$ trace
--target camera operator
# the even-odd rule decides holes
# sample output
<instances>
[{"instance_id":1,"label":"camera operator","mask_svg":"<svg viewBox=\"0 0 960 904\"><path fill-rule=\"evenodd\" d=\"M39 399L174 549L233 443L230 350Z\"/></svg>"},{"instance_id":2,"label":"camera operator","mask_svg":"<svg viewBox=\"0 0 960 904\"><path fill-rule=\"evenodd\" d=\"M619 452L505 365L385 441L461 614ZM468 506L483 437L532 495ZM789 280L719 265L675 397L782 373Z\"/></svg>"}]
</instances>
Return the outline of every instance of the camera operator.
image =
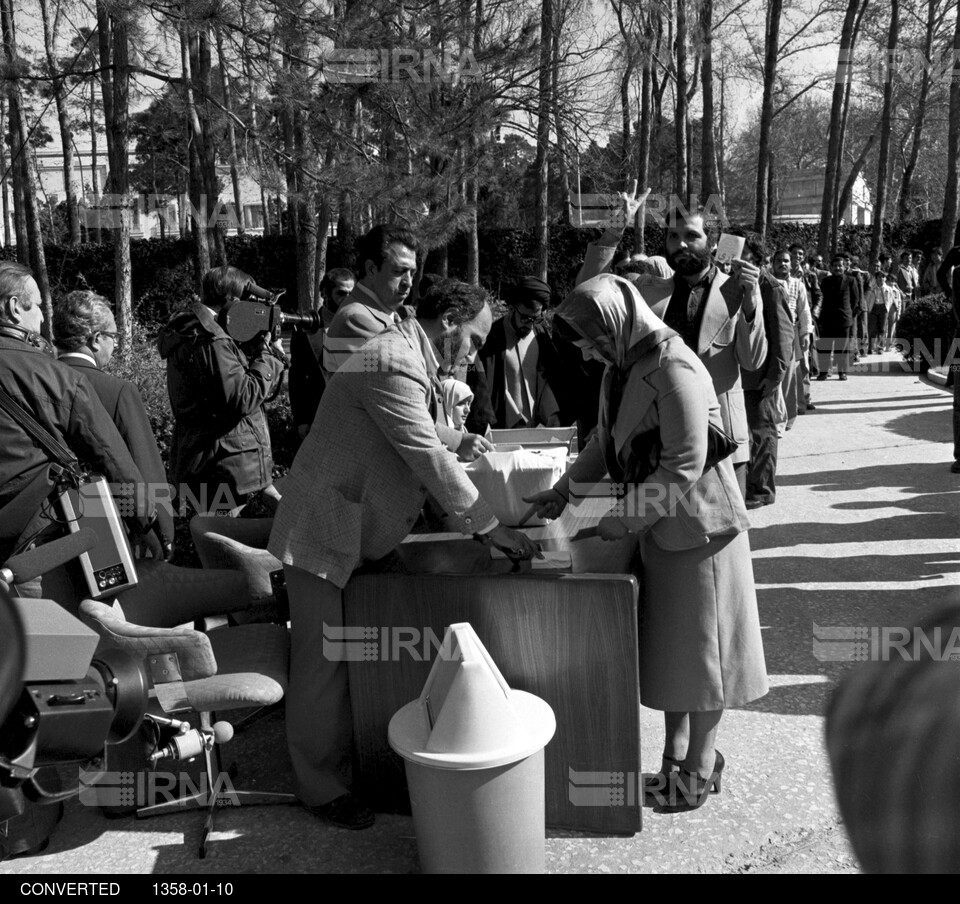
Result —
<instances>
[{"instance_id":1,"label":"camera operator","mask_svg":"<svg viewBox=\"0 0 960 904\"><path fill-rule=\"evenodd\" d=\"M25 410L78 460L94 468L115 483L140 484L144 480L123 440L86 378L45 352L45 341L38 334L43 320L40 291L29 269L20 263L0 262L0 386L9 394L12 403ZM15 525L9 515L0 526L0 564L21 545L44 540L62 532L53 519L41 515L54 486L42 478L52 463L50 455L13 416L0 409L0 508L27 494L31 498L21 500L28 520ZM130 526L135 534L143 537L153 556L163 555L159 542L149 529L156 514L150 500L138 493ZM40 579L17 588L20 596L40 596Z\"/></svg>"},{"instance_id":2,"label":"camera operator","mask_svg":"<svg viewBox=\"0 0 960 904\"><path fill-rule=\"evenodd\" d=\"M280 497L272 482L272 455L266 418L262 406L280 385L287 360L280 342L266 332L243 348L218 324L218 315L226 303L234 298L266 297L270 294L257 286L252 277L236 268L227 266L207 270L202 279L203 301L175 316L161 331L158 342L161 357L167 361L168 392L175 419L170 458L170 474L178 487L187 486L205 513L215 510L235 514L258 493L268 507L274 508Z\"/></svg>"}]
</instances>

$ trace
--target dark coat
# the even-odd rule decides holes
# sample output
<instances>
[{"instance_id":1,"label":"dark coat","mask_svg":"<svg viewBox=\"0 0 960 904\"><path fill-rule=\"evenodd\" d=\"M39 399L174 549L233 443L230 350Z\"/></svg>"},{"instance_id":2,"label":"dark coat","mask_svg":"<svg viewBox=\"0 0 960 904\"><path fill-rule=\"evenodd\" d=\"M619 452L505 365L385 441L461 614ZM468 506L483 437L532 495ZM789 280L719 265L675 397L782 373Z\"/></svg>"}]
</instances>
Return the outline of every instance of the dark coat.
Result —
<instances>
[{"instance_id":1,"label":"dark coat","mask_svg":"<svg viewBox=\"0 0 960 904\"><path fill-rule=\"evenodd\" d=\"M102 371L93 363L81 358L70 356L63 358L63 362L85 376L93 387L100 401L120 433L144 479L150 487L151 497L159 502L166 500L169 504L159 504L157 508L160 531L167 540L174 541L174 526L172 508L167 494L161 491L167 484L166 473L146 409L139 391L134 384Z\"/></svg>"},{"instance_id":2,"label":"dark coat","mask_svg":"<svg viewBox=\"0 0 960 904\"><path fill-rule=\"evenodd\" d=\"M493 379L488 381L489 399L480 405L488 404L495 414L494 427L505 427L506 413L506 384L504 366L504 355L506 347L505 317L494 323L478 357L478 363L486 372L489 362L493 361ZM569 391L560 366L560 359L552 339L543 325L534 327L535 339L538 345L538 372L553 392L558 404L561 424L567 426L574 422L576 414L571 403Z\"/></svg>"},{"instance_id":3,"label":"dark coat","mask_svg":"<svg viewBox=\"0 0 960 904\"><path fill-rule=\"evenodd\" d=\"M170 472L175 483L223 482L236 494L244 495L269 486L272 481L272 453L263 403L273 394L282 379L284 364L267 346L248 356L219 325L209 309L198 303L189 311L175 316L161 332L158 341L161 357L166 360L168 391L175 420L170 457Z\"/></svg>"},{"instance_id":4,"label":"dark coat","mask_svg":"<svg viewBox=\"0 0 960 904\"><path fill-rule=\"evenodd\" d=\"M0 336L0 385L50 433L70 450L80 462L93 467L114 483L141 484L143 479L126 445L87 379L71 368L44 353L40 348L18 338ZM13 500L53 459L5 412L0 412L0 508ZM0 562L24 525L0 524ZM146 499L136 497L135 510L142 528L153 513Z\"/></svg>"},{"instance_id":5,"label":"dark coat","mask_svg":"<svg viewBox=\"0 0 960 904\"><path fill-rule=\"evenodd\" d=\"M764 390L767 394L780 385L794 358L794 345L795 333L786 292L782 285L771 275L762 270L759 281L763 310L763 322L767 340L768 354L760 368L754 371L741 369L741 379L744 390Z\"/></svg>"},{"instance_id":6,"label":"dark coat","mask_svg":"<svg viewBox=\"0 0 960 904\"><path fill-rule=\"evenodd\" d=\"M853 325L855 292L852 277L845 275L831 275L823 280L821 287L823 294L823 303L818 324L820 335L825 338L842 338Z\"/></svg>"}]
</instances>

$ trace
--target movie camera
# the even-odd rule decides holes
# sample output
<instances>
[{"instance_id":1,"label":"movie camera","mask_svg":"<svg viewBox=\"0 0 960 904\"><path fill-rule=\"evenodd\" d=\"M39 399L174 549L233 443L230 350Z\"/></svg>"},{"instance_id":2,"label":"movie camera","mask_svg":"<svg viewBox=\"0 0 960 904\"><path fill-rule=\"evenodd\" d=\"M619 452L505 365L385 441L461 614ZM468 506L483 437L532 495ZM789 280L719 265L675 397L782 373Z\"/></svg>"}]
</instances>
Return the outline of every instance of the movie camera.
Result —
<instances>
[{"instance_id":1,"label":"movie camera","mask_svg":"<svg viewBox=\"0 0 960 904\"><path fill-rule=\"evenodd\" d=\"M222 328L237 342L242 344L268 333L273 339L279 338L282 330L298 327L306 332L316 333L323 325L318 311L294 313L283 311L278 303L286 290L272 291L251 285L242 298L230 299L221 309L218 320Z\"/></svg>"}]
</instances>

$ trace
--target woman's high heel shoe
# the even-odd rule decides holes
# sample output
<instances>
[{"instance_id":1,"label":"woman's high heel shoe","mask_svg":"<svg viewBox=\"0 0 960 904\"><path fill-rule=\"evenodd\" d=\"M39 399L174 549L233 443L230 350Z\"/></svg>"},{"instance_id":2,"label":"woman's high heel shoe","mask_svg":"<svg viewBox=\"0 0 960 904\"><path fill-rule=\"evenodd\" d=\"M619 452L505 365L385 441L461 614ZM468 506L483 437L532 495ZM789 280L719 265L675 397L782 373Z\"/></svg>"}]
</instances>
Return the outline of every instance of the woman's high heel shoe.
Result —
<instances>
[{"instance_id":1,"label":"woman's high heel shoe","mask_svg":"<svg viewBox=\"0 0 960 904\"><path fill-rule=\"evenodd\" d=\"M664 753L662 760L661 770L656 773L644 775L642 780L644 793L649 794L659 793L664 794L668 787L669 776L678 772L681 767L682 761Z\"/></svg>"},{"instance_id":2,"label":"woman's high heel shoe","mask_svg":"<svg viewBox=\"0 0 960 904\"><path fill-rule=\"evenodd\" d=\"M704 780L698 773L691 773L684 769L669 775L667 802L660 807L661 812L671 813L688 811L699 808L705 803L709 793L721 793L721 774L726 762L722 755L717 749L714 769L710 776Z\"/></svg>"}]
</instances>

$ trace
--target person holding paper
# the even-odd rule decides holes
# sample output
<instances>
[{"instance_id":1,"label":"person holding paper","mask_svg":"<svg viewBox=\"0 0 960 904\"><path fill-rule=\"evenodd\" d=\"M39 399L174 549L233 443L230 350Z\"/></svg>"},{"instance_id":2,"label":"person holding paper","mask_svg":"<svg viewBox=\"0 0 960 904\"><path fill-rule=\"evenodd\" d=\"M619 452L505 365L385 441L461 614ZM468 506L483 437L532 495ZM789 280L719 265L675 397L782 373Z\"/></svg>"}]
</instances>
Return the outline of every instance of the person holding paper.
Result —
<instances>
[{"instance_id":1,"label":"person holding paper","mask_svg":"<svg viewBox=\"0 0 960 904\"><path fill-rule=\"evenodd\" d=\"M673 277L642 276L634 283L651 309L695 351L713 379L725 431L740 445L732 457L739 485L746 497L746 473L750 456L750 440L740 370L756 370L763 365L768 351L764 328L758 266L742 260L732 261L733 274L729 277L719 271L712 258L710 233L701 215L679 209L671 213L666 235L666 254L668 262L675 272Z\"/></svg>"}]
</instances>

